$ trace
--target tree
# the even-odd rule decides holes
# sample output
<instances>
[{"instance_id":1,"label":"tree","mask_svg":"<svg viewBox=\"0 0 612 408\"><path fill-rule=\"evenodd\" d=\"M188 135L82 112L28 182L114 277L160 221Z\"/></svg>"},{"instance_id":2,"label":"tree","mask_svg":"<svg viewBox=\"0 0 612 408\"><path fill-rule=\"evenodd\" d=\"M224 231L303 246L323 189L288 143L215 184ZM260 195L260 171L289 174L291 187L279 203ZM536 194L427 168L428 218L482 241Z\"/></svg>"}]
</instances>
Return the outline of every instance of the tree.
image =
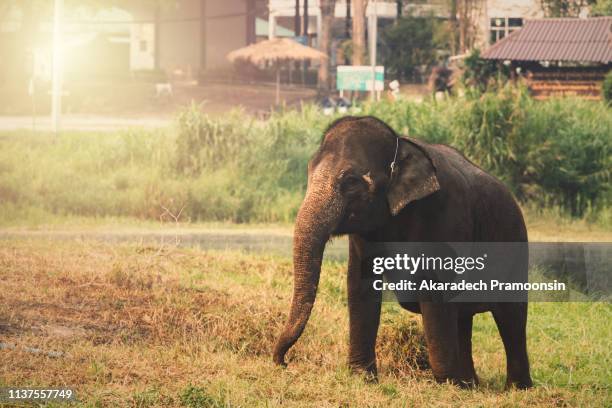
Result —
<instances>
[{"instance_id":1,"label":"tree","mask_svg":"<svg viewBox=\"0 0 612 408\"><path fill-rule=\"evenodd\" d=\"M598 0L593 6L591 10L591 14L594 16L612 16L612 0Z\"/></svg>"},{"instance_id":2,"label":"tree","mask_svg":"<svg viewBox=\"0 0 612 408\"><path fill-rule=\"evenodd\" d=\"M408 16L400 18L395 24L389 26L382 32L383 44L383 57L386 68L390 74L401 80L411 78L416 69L422 65L430 65L435 62L437 48L447 48L447 44L438 43L437 39L443 36L437 35L437 31L442 30L444 25L431 16L426 18Z\"/></svg>"},{"instance_id":3,"label":"tree","mask_svg":"<svg viewBox=\"0 0 612 408\"><path fill-rule=\"evenodd\" d=\"M541 5L547 17L578 17L581 13L584 10L595 1L592 0L541 0Z\"/></svg>"},{"instance_id":4,"label":"tree","mask_svg":"<svg viewBox=\"0 0 612 408\"><path fill-rule=\"evenodd\" d=\"M448 29L450 38L449 39L449 44L450 50L453 55L458 53L457 34L458 30L457 11L457 0L450 0L449 5L450 13L449 11Z\"/></svg>"},{"instance_id":5,"label":"tree","mask_svg":"<svg viewBox=\"0 0 612 408\"><path fill-rule=\"evenodd\" d=\"M295 6L294 27L294 32L295 36L299 36L301 32L300 10L300 0L295 0Z\"/></svg>"},{"instance_id":6,"label":"tree","mask_svg":"<svg viewBox=\"0 0 612 408\"><path fill-rule=\"evenodd\" d=\"M309 15L308 10L309 6L308 4L308 0L303 0L303 22L302 27L303 35L306 41L306 45L310 46L310 39L308 31L309 29ZM302 74L302 83L304 84L309 65L309 60L304 60L302 67L303 67Z\"/></svg>"},{"instance_id":7,"label":"tree","mask_svg":"<svg viewBox=\"0 0 612 408\"><path fill-rule=\"evenodd\" d=\"M309 19L308 7L309 9L308 0L303 0L303 35L307 38L307 42L308 40Z\"/></svg>"},{"instance_id":8,"label":"tree","mask_svg":"<svg viewBox=\"0 0 612 408\"><path fill-rule=\"evenodd\" d=\"M350 38L351 30L351 0L346 0L346 6L345 27L345 34L347 38Z\"/></svg>"},{"instance_id":9,"label":"tree","mask_svg":"<svg viewBox=\"0 0 612 408\"><path fill-rule=\"evenodd\" d=\"M455 4L458 17L459 43L459 49L462 54L473 48L474 44L476 31L475 22L477 15L477 10L480 5L480 0L456 0Z\"/></svg>"},{"instance_id":10,"label":"tree","mask_svg":"<svg viewBox=\"0 0 612 408\"><path fill-rule=\"evenodd\" d=\"M609 104L610 105L612 105L612 71L610 71L605 77L605 78L602 84L602 96L605 102Z\"/></svg>"},{"instance_id":11,"label":"tree","mask_svg":"<svg viewBox=\"0 0 612 408\"><path fill-rule=\"evenodd\" d=\"M353 62L352 60L353 65L364 65L365 61L365 22L366 0L352 0L354 12L352 30L353 45L352 52Z\"/></svg>"},{"instance_id":12,"label":"tree","mask_svg":"<svg viewBox=\"0 0 612 408\"><path fill-rule=\"evenodd\" d=\"M320 4L322 20L321 25L320 50L327 55L330 56L332 37L332 31L334 19L335 6L336 0L320 0ZM319 86L325 90L329 90L330 86L329 75L330 60L329 58L321 63L319 70Z\"/></svg>"},{"instance_id":13,"label":"tree","mask_svg":"<svg viewBox=\"0 0 612 408\"><path fill-rule=\"evenodd\" d=\"M502 83L510 77L510 69L506 65L498 63L498 62L481 58L480 51L478 48L472 50L470 54L464 59L464 69L462 75L461 80L466 86L481 92L486 90L493 78L497 77L503 79Z\"/></svg>"}]
</instances>

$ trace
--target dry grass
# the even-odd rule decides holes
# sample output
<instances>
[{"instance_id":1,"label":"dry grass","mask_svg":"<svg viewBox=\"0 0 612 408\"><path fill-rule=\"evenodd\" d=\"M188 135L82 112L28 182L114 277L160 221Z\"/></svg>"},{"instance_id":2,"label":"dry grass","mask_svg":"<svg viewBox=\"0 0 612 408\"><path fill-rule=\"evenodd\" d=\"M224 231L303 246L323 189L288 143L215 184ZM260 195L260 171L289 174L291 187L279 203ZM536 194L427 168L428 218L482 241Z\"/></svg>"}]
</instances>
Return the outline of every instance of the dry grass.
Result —
<instances>
[{"instance_id":1,"label":"dry grass","mask_svg":"<svg viewBox=\"0 0 612 408\"><path fill-rule=\"evenodd\" d=\"M586 219L571 219L560 215L552 211L536 211L532 209L523 208L523 212L527 226L530 241L549 242L608 242L612 241L612 228L606 226L588 222Z\"/></svg>"},{"instance_id":2,"label":"dry grass","mask_svg":"<svg viewBox=\"0 0 612 408\"><path fill-rule=\"evenodd\" d=\"M347 324L343 263L326 263L313 316L303 338L289 354L290 365L286 370L272 365L270 355L273 342L285 319L291 293L291 265L288 259L269 256L134 245L113 246L99 243L34 239L3 241L0 252L0 342L16 345L14 349L0 349L0 386L71 386L76 390L82 405L95 406L369 406L610 406L610 307L606 304L535 304L530 313L530 346L536 389L526 392L502 392L505 363L501 343L489 316L481 315L475 320L475 361L483 385L477 390L467 391L434 383L427 366L419 319L391 304L384 305L379 341L381 382L372 385L348 373L345 367ZM26 346L64 353L58 357L28 352Z\"/></svg>"}]
</instances>

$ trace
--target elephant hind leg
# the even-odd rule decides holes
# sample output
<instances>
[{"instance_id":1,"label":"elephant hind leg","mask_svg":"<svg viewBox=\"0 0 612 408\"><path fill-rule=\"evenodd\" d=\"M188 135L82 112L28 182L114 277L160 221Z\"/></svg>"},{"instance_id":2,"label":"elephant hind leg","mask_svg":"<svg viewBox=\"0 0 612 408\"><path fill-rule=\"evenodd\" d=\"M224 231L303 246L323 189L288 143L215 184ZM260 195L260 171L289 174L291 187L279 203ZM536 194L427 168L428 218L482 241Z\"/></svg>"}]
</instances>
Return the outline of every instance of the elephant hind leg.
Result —
<instances>
[{"instance_id":1,"label":"elephant hind leg","mask_svg":"<svg viewBox=\"0 0 612 408\"><path fill-rule=\"evenodd\" d=\"M423 327L428 350L429 361L435 380L441 383L449 381L455 384L462 384L459 380L457 366L458 347L457 336L457 313L456 308L452 305L444 303L421 302L420 307L422 314Z\"/></svg>"},{"instance_id":2,"label":"elephant hind leg","mask_svg":"<svg viewBox=\"0 0 612 408\"><path fill-rule=\"evenodd\" d=\"M506 353L507 365L507 375L506 388L514 386L520 389L524 389L532 387L533 385L530 373L526 341L527 303L499 303L493 311L493 315L502 339Z\"/></svg>"},{"instance_id":3,"label":"elephant hind leg","mask_svg":"<svg viewBox=\"0 0 612 408\"><path fill-rule=\"evenodd\" d=\"M478 378L475 371L472 355L472 330L473 316L469 315L470 316L459 316L458 325L458 354L459 376L461 380L461 385L465 387L473 387L478 385Z\"/></svg>"}]
</instances>

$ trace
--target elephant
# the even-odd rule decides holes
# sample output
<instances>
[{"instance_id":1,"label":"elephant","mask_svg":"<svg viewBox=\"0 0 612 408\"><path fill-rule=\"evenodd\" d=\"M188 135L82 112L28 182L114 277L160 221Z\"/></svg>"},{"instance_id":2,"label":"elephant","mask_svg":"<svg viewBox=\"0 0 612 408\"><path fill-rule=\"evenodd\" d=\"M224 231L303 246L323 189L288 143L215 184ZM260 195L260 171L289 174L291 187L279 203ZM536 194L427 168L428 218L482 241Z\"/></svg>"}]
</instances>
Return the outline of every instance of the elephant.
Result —
<instances>
[{"instance_id":1,"label":"elephant","mask_svg":"<svg viewBox=\"0 0 612 408\"><path fill-rule=\"evenodd\" d=\"M521 211L512 194L501 182L481 169L456 150L442 144L429 144L412 137L401 137L388 125L374 116L347 116L334 121L324 132L320 146L308 163L308 178L305 196L296 216L293 244L294 289L288 320L274 347L273 362L286 367L285 356L301 335L310 317L317 292L324 249L330 237L349 235L349 249L347 285L349 321L349 349L348 364L351 371L377 380L377 371L375 347L381 312L381 295L362 282L373 271L363 270L362 261L369 245L376 242L527 242L527 231ZM527 302L453 303L423 302L400 303L403 308L422 315L423 329L433 376L437 382L450 382L462 387L473 387L479 384L472 357L472 321L475 313L492 312L505 348L507 367L506 387L532 388L526 341Z\"/></svg>"}]
</instances>

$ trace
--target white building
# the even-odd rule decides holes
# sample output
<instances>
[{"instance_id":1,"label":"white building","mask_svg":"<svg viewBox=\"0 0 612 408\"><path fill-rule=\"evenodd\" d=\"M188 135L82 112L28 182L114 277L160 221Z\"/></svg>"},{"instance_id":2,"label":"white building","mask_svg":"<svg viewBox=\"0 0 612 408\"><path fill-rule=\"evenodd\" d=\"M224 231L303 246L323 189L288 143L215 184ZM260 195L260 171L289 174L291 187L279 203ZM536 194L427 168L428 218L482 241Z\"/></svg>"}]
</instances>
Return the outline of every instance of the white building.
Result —
<instances>
[{"instance_id":1,"label":"white building","mask_svg":"<svg viewBox=\"0 0 612 408\"><path fill-rule=\"evenodd\" d=\"M181 72L189 78L204 70L225 70L231 65L225 56L230 52L255 41L255 28L256 14L267 7L265 0L176 0L172 2L162 2L160 7L156 9L155 2L142 0L126 6L135 18L131 30L130 64L132 70L142 70L159 69L168 72Z\"/></svg>"},{"instance_id":2,"label":"white building","mask_svg":"<svg viewBox=\"0 0 612 408\"><path fill-rule=\"evenodd\" d=\"M483 49L509 34L511 32L521 27L524 20L544 17L542 6L540 0L484 0L481 4L477 19L478 23L478 31L476 45Z\"/></svg>"}]
</instances>

